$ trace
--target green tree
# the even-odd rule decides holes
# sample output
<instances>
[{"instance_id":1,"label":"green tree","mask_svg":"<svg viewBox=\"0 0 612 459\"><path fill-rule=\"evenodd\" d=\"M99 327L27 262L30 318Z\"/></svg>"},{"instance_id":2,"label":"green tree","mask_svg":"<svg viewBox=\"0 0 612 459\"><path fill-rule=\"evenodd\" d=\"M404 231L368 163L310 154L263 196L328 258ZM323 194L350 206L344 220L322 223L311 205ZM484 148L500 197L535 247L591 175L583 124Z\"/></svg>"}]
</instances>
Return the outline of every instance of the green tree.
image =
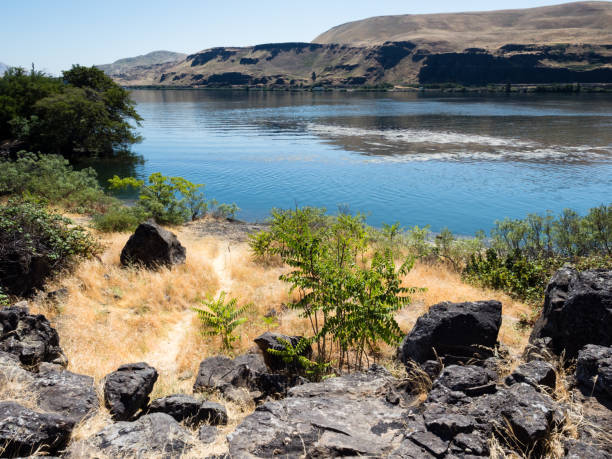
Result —
<instances>
[{"instance_id":1,"label":"green tree","mask_svg":"<svg viewBox=\"0 0 612 459\"><path fill-rule=\"evenodd\" d=\"M215 301L212 297L201 302L207 309L192 308L197 314L204 328L202 334L206 336L220 336L224 350L229 351L233 348L234 341L238 338L234 333L237 327L246 322L246 318L242 317L251 306L250 303L241 307L237 307L237 298L231 298L226 304L225 300L226 294L223 290Z\"/></svg>"}]
</instances>

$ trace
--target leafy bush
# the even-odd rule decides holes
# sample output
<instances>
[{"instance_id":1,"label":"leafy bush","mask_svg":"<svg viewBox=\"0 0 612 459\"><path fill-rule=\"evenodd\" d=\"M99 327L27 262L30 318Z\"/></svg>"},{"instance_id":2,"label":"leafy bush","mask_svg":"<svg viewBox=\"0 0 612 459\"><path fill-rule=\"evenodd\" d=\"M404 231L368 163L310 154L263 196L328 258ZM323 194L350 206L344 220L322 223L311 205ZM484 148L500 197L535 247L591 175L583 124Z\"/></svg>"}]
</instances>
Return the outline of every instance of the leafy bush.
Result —
<instances>
[{"instance_id":1,"label":"leafy bush","mask_svg":"<svg viewBox=\"0 0 612 459\"><path fill-rule=\"evenodd\" d=\"M392 313L411 302L409 295L417 289L402 287L400 279L412 266L411 260L406 261L397 270L390 247L375 251L369 262L366 255L372 241L362 215L353 216L345 214L327 216L324 209L306 207L293 210L273 210L270 230L253 236L250 242L251 250L256 257L278 255L293 270L279 277L291 285L291 290L299 292L298 299L290 305L310 320L319 362L326 362L334 352L339 356L339 366L361 368L367 359L367 351L375 351L379 340L392 345L397 343L402 335Z\"/></svg>"},{"instance_id":2,"label":"leafy bush","mask_svg":"<svg viewBox=\"0 0 612 459\"><path fill-rule=\"evenodd\" d=\"M209 208L217 206L217 202L213 200L207 201L203 192L204 184L195 184L181 177L173 177L165 176L160 173L154 173L149 176L147 183L132 177L121 178L114 176L109 182L111 189L122 189L130 187L139 191L139 199L137 205L141 214L154 218L158 223L177 224L195 220L206 215ZM233 218L235 214L239 209L235 204L219 204L213 213L217 216Z\"/></svg>"},{"instance_id":3,"label":"leafy bush","mask_svg":"<svg viewBox=\"0 0 612 459\"><path fill-rule=\"evenodd\" d=\"M98 231L105 232L126 232L135 230L140 223L147 220L148 216L144 210L138 206L130 207L120 205L111 207L109 210L102 214L93 215L93 225Z\"/></svg>"},{"instance_id":4,"label":"leafy bush","mask_svg":"<svg viewBox=\"0 0 612 459\"><path fill-rule=\"evenodd\" d=\"M62 207L67 210L82 213L91 213L95 211L102 211L117 201L106 195L98 183L95 171L90 168L77 171L63 157L55 155L44 155L29 153L21 151L15 161L0 159L0 195L24 196L42 203L47 203Z\"/></svg>"},{"instance_id":5,"label":"leafy bush","mask_svg":"<svg viewBox=\"0 0 612 459\"><path fill-rule=\"evenodd\" d=\"M12 200L0 207L0 278L6 293L18 295L28 295L32 288L41 288L44 279L69 266L78 257L88 257L97 253L99 247L93 238L82 228L72 226L71 220L51 212L39 204L28 202L20 202ZM35 283L31 285L23 282L18 278L24 276L33 265L31 261L36 259L39 272ZM16 287L17 284L25 287Z\"/></svg>"},{"instance_id":6,"label":"leafy bush","mask_svg":"<svg viewBox=\"0 0 612 459\"><path fill-rule=\"evenodd\" d=\"M229 351L233 348L233 342L238 338L234 333L235 329L246 322L246 318L242 317L251 306L250 303L241 307L237 307L237 298L232 298L226 304L225 299L226 293L222 291L217 300L210 298L201 302L207 309L202 309L194 308L204 328L202 334L206 336L220 336L224 350Z\"/></svg>"},{"instance_id":7,"label":"leafy bush","mask_svg":"<svg viewBox=\"0 0 612 459\"><path fill-rule=\"evenodd\" d=\"M285 348L281 349L268 348L267 352L273 355L280 357L289 369L289 371L302 375L315 382L330 376L334 376L328 373L331 367L331 363L313 361L303 355L305 350L311 345L311 340L303 338L294 346L290 340L286 340L282 338L277 338L279 342Z\"/></svg>"}]
</instances>

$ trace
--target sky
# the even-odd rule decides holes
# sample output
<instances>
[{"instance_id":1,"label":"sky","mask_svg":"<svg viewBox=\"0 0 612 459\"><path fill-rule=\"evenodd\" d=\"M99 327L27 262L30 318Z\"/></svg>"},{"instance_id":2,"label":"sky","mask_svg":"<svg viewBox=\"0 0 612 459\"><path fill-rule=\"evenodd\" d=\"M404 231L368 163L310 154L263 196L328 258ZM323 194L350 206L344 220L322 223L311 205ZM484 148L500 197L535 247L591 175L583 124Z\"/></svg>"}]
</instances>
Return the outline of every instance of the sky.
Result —
<instances>
[{"instance_id":1,"label":"sky","mask_svg":"<svg viewBox=\"0 0 612 459\"><path fill-rule=\"evenodd\" d=\"M0 0L0 61L8 65L30 68L33 62L36 68L56 75L75 64L88 65L109 63L121 58L141 55L158 49L189 53L216 46L248 46L264 43L295 41L308 42L331 27L347 22L374 16L401 14L415 14L536 7L555 4L563 1L531 0L514 0L492 1L478 0L458 2L450 0L408 1L404 0L310 0L300 2L269 0L85 0Z\"/></svg>"}]
</instances>

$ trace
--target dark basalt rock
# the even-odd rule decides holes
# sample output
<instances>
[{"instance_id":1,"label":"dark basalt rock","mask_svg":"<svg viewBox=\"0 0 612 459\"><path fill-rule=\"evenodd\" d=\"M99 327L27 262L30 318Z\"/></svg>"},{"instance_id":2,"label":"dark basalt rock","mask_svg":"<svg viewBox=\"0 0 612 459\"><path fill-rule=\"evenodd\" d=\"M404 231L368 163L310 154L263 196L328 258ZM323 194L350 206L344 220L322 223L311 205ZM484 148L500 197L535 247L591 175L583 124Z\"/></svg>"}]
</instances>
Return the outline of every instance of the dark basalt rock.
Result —
<instances>
[{"instance_id":1,"label":"dark basalt rock","mask_svg":"<svg viewBox=\"0 0 612 459\"><path fill-rule=\"evenodd\" d=\"M48 256L44 255L33 255L24 253L19 250L9 251L5 252L0 260L0 272L2 276L0 280L0 284L5 292L14 295L24 297L33 295L36 290L42 290L45 282L52 272L52 262Z\"/></svg>"},{"instance_id":2,"label":"dark basalt rock","mask_svg":"<svg viewBox=\"0 0 612 459\"><path fill-rule=\"evenodd\" d=\"M508 376L505 380L506 385L510 386L517 383L523 382L531 385L537 388L540 386L545 386L551 389L554 389L556 384L556 373L554 368L550 363L539 360L533 360L533 361L519 365L512 374Z\"/></svg>"},{"instance_id":3,"label":"dark basalt rock","mask_svg":"<svg viewBox=\"0 0 612 459\"><path fill-rule=\"evenodd\" d=\"M612 400L612 347L607 347L595 345L587 345L579 352L576 367L576 378L579 383L587 394L593 394L602 395L608 397Z\"/></svg>"},{"instance_id":4,"label":"dark basalt rock","mask_svg":"<svg viewBox=\"0 0 612 459\"><path fill-rule=\"evenodd\" d=\"M549 337L551 349L559 356L564 350L567 359L575 358L583 347L588 344L595 344L603 346L612 346L612 271L602 270L594 270L579 272L571 268L563 268L555 273L547 287L543 310L535 325L530 337L531 344L541 338Z\"/></svg>"},{"instance_id":5,"label":"dark basalt rock","mask_svg":"<svg viewBox=\"0 0 612 459\"><path fill-rule=\"evenodd\" d=\"M204 425L199 428L198 433L198 439L203 443L208 444L212 443L216 440L218 433L218 429L214 426Z\"/></svg>"},{"instance_id":6,"label":"dark basalt rock","mask_svg":"<svg viewBox=\"0 0 612 459\"><path fill-rule=\"evenodd\" d=\"M440 385L444 386L452 391L460 391L470 395L481 395L481 393L495 392L495 374L484 368L472 365L460 366L456 365L452 365L445 368L434 383L434 387Z\"/></svg>"},{"instance_id":7,"label":"dark basalt rock","mask_svg":"<svg viewBox=\"0 0 612 459\"><path fill-rule=\"evenodd\" d=\"M196 427L203 423L207 423L215 425L223 424L227 424L228 417L225 409L221 404L212 402L203 402L191 396L182 394L176 394L154 400L148 408L148 413L161 412L169 415L179 422L184 422L186 426Z\"/></svg>"},{"instance_id":8,"label":"dark basalt rock","mask_svg":"<svg viewBox=\"0 0 612 459\"><path fill-rule=\"evenodd\" d=\"M405 363L410 359L420 363L442 357L448 362L460 362L475 358L483 359L491 356L496 343L501 321L501 303L497 301L480 301L478 302L454 303L445 302L432 306L427 313L419 318L411 332L405 337L398 351L398 356Z\"/></svg>"},{"instance_id":9,"label":"dark basalt rock","mask_svg":"<svg viewBox=\"0 0 612 459\"><path fill-rule=\"evenodd\" d=\"M192 449L193 445L193 438L190 433L182 427L170 416L164 413L151 413L143 416L133 422L118 422L107 427L88 439L72 444L69 449L67 457L73 458L90 457L98 457L101 452L103 457L124 458L144 458L151 457L178 458Z\"/></svg>"},{"instance_id":10,"label":"dark basalt rock","mask_svg":"<svg viewBox=\"0 0 612 459\"><path fill-rule=\"evenodd\" d=\"M12 306L0 311L0 323L2 327L0 331L0 351L15 355L23 365L31 367L37 365L41 362L50 362L66 366L67 360L59 344L59 337L56 331L43 315L31 315L26 307Z\"/></svg>"},{"instance_id":11,"label":"dark basalt rock","mask_svg":"<svg viewBox=\"0 0 612 459\"><path fill-rule=\"evenodd\" d=\"M27 387L36 393L38 406L41 410L61 414L76 424L92 414L97 410L99 403L92 377L76 374L50 364L42 364L34 382Z\"/></svg>"},{"instance_id":12,"label":"dark basalt rock","mask_svg":"<svg viewBox=\"0 0 612 459\"><path fill-rule=\"evenodd\" d=\"M294 368L291 368L283 361L281 357L268 352L271 349L279 351L285 350L287 346L278 339L290 343L294 348L304 338L300 336L289 336L270 332L266 332L254 339L254 341L262 352L264 360L269 369L276 372L287 370L298 370ZM309 344L301 354L302 355L308 358L312 358L312 348Z\"/></svg>"},{"instance_id":13,"label":"dark basalt rock","mask_svg":"<svg viewBox=\"0 0 612 459\"><path fill-rule=\"evenodd\" d=\"M405 419L409 411L399 405L388 404L384 396L397 381L385 372L377 371L364 374L357 374L328 379L321 383L304 384L289 390L289 397L279 401L266 402L244 420L228 438L231 457L271 457L276 455L284 457L296 457L304 455L310 457L362 456L381 457L400 447L404 435Z\"/></svg>"},{"instance_id":14,"label":"dark basalt rock","mask_svg":"<svg viewBox=\"0 0 612 459\"><path fill-rule=\"evenodd\" d=\"M57 414L39 413L24 407L14 402L6 401L0 403L0 457L8 457L27 456L36 452L44 452L55 454L64 448L69 440L74 423L65 417Z\"/></svg>"},{"instance_id":15,"label":"dark basalt rock","mask_svg":"<svg viewBox=\"0 0 612 459\"><path fill-rule=\"evenodd\" d=\"M157 379L158 375L157 371L152 367L143 362L130 364L120 366L117 371L111 373L105 377L104 388L105 405L109 410L112 418L117 421L128 420L140 409L145 410L149 401L149 396Z\"/></svg>"},{"instance_id":16,"label":"dark basalt rock","mask_svg":"<svg viewBox=\"0 0 612 459\"><path fill-rule=\"evenodd\" d=\"M121 264L125 266L133 264L140 265L153 269L163 266L171 266L184 263L186 258L186 250L180 243L175 235L161 227L152 221L148 221L139 225L134 234L131 236L122 250L120 258Z\"/></svg>"}]
</instances>

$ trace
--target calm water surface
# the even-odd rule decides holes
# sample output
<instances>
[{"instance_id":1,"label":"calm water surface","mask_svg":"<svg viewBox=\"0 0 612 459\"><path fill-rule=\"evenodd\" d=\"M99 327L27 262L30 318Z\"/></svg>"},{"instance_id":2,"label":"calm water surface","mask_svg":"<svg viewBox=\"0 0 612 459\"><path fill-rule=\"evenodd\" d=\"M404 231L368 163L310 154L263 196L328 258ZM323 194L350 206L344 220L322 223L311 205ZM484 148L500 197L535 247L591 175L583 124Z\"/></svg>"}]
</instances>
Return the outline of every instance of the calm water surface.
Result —
<instances>
[{"instance_id":1,"label":"calm water surface","mask_svg":"<svg viewBox=\"0 0 612 459\"><path fill-rule=\"evenodd\" d=\"M459 96L377 93L306 93L180 90L139 90L131 92L144 121L140 130L145 140L134 149L146 159L136 172L142 176L158 171L168 175L179 175L198 183L205 183L208 195L222 202L236 202L242 210L238 217L248 220L265 219L271 208L301 205L324 206L333 211L340 204L369 215L368 222L374 225L399 221L405 226L430 224L434 232L446 226L461 234L471 234L480 229L489 229L494 221L505 216L522 217L531 212L559 211L568 206L582 212L595 205L612 202L612 95Z\"/></svg>"}]
</instances>

